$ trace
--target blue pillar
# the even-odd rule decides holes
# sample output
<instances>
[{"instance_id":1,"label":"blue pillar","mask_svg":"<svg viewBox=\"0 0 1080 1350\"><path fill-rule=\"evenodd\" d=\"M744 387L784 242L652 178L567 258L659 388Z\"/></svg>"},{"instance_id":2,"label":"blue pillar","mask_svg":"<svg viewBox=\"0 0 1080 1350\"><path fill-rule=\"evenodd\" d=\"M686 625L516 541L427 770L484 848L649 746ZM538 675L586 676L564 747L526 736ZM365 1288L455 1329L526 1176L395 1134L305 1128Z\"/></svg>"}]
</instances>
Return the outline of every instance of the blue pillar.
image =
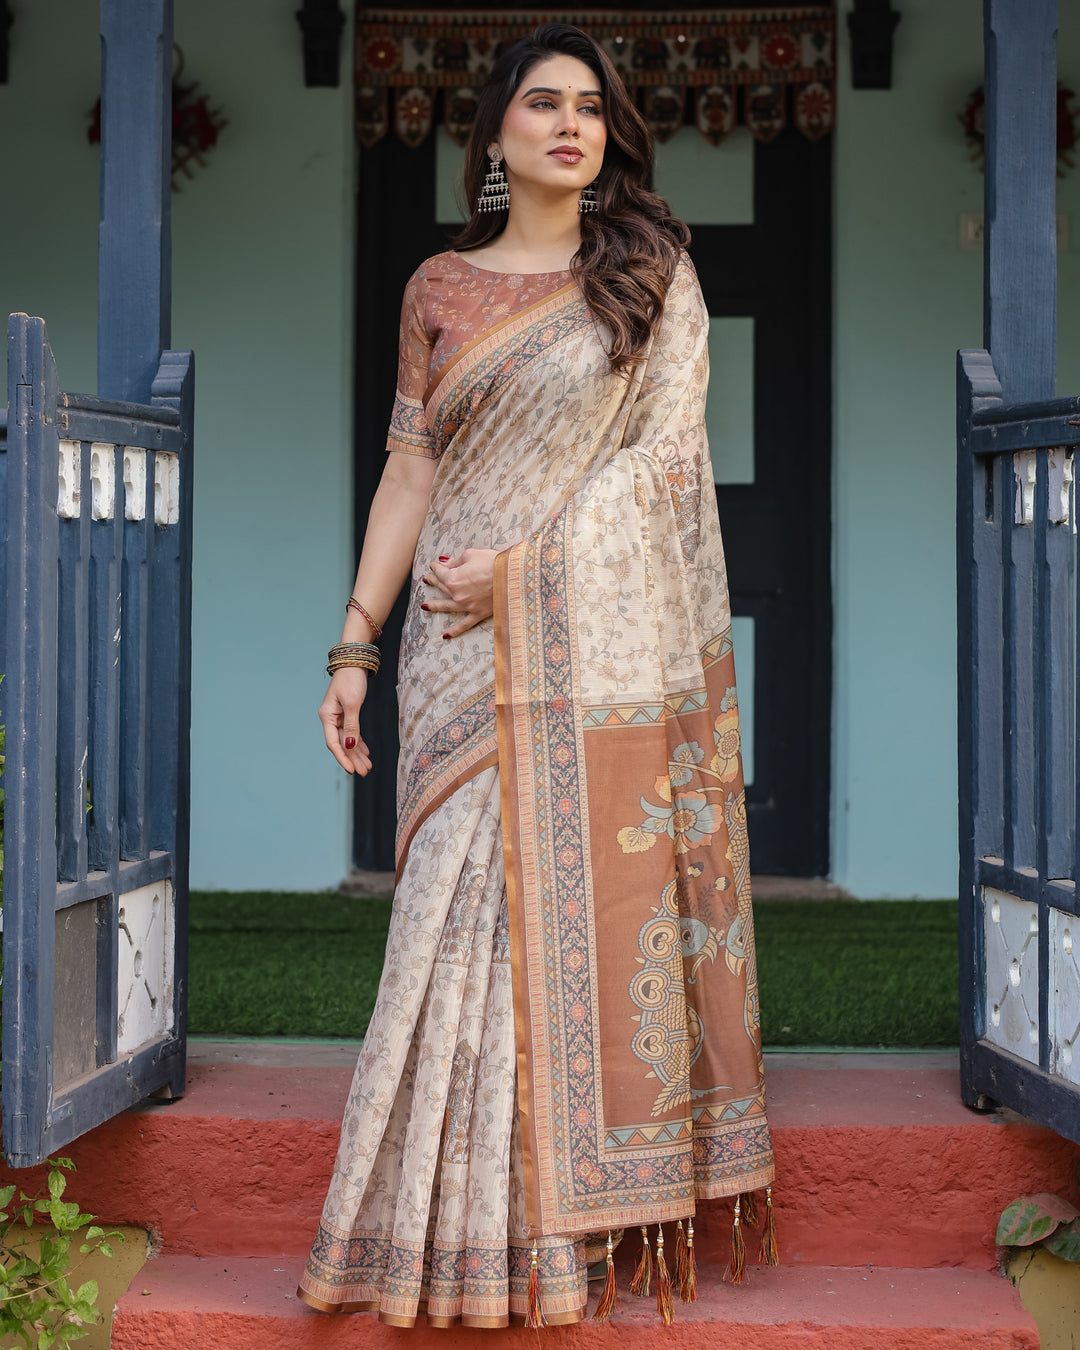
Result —
<instances>
[{"instance_id":1,"label":"blue pillar","mask_svg":"<svg viewBox=\"0 0 1080 1350\"><path fill-rule=\"evenodd\" d=\"M1026 402L1055 395L1056 278L1055 200L1056 170L1056 66L1057 0L984 0L986 173L985 178L984 345L990 352L1006 403Z\"/></svg>"},{"instance_id":2,"label":"blue pillar","mask_svg":"<svg viewBox=\"0 0 1080 1350\"><path fill-rule=\"evenodd\" d=\"M101 397L149 403L161 352L171 345L171 261L170 196L173 0L101 0L102 86L101 199L99 237L98 352L98 392Z\"/></svg>"}]
</instances>

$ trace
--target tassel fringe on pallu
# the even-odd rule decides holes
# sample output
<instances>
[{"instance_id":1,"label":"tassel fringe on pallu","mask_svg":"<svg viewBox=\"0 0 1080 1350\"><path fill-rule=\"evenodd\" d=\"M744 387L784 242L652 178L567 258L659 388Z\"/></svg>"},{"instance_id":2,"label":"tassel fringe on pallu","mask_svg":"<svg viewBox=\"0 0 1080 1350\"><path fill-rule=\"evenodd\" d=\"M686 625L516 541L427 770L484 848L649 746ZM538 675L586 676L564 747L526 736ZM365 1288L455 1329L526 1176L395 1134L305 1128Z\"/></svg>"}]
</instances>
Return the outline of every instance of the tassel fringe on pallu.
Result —
<instances>
[{"instance_id":1,"label":"tassel fringe on pallu","mask_svg":"<svg viewBox=\"0 0 1080 1350\"><path fill-rule=\"evenodd\" d=\"M732 1283L741 1284L743 1280L745 1261L745 1245L741 1225L741 1196L735 1198L731 1245L729 1272Z\"/></svg>"},{"instance_id":2,"label":"tassel fringe on pallu","mask_svg":"<svg viewBox=\"0 0 1080 1350\"><path fill-rule=\"evenodd\" d=\"M658 1225L658 1230L656 1242L657 1312L663 1325L670 1325L673 1319L672 1294L671 1282L664 1255L664 1239L662 1225Z\"/></svg>"},{"instance_id":3,"label":"tassel fringe on pallu","mask_svg":"<svg viewBox=\"0 0 1080 1350\"><path fill-rule=\"evenodd\" d=\"M641 1230L643 1245L638 1265L630 1285L630 1292L640 1296L648 1296L650 1289L652 1270L652 1260L647 1228L642 1225Z\"/></svg>"},{"instance_id":4,"label":"tassel fringe on pallu","mask_svg":"<svg viewBox=\"0 0 1080 1350\"><path fill-rule=\"evenodd\" d=\"M674 1275L675 1285L681 1296L685 1285L687 1250L687 1241L682 1220L678 1220L676 1226L676 1238L675 1271Z\"/></svg>"},{"instance_id":5,"label":"tassel fringe on pallu","mask_svg":"<svg viewBox=\"0 0 1080 1350\"><path fill-rule=\"evenodd\" d=\"M691 1303L697 1301L693 1219L689 1218L687 1222L687 1230L684 1245L683 1259L681 1273L677 1278L677 1282L680 1296L684 1302Z\"/></svg>"},{"instance_id":6,"label":"tassel fringe on pallu","mask_svg":"<svg viewBox=\"0 0 1080 1350\"><path fill-rule=\"evenodd\" d=\"M779 1264L772 1193L771 1185L766 1187L766 1216L759 1248L759 1262L766 1265L775 1266Z\"/></svg>"},{"instance_id":7,"label":"tassel fringe on pallu","mask_svg":"<svg viewBox=\"0 0 1080 1350\"><path fill-rule=\"evenodd\" d=\"M687 1304L697 1301L693 1219L677 1221L673 1274L669 1272L665 1257L665 1245L662 1225L658 1225L655 1256L656 1297L657 1313L664 1326L674 1321L674 1294ZM740 1284L744 1281L747 1253L744 1229L747 1224L756 1227L760 1217L758 1199L749 1192L735 1197L729 1275L732 1283ZM771 1184L765 1188L764 1217L758 1251L759 1264L778 1265L778 1251ZM642 1248L630 1286L631 1293L645 1297L649 1296L654 1272L654 1260L647 1227L641 1226ZM607 1322L615 1311L617 1294L612 1233L608 1231L606 1260L607 1268L605 1286L592 1320ZM534 1247L529 1289L529 1311L526 1326L545 1326L538 1292L536 1251Z\"/></svg>"},{"instance_id":8,"label":"tassel fringe on pallu","mask_svg":"<svg viewBox=\"0 0 1080 1350\"><path fill-rule=\"evenodd\" d=\"M534 1241L531 1253L525 1324L526 1328L539 1328L547 1325L539 1293L538 1252L538 1244Z\"/></svg>"},{"instance_id":9,"label":"tassel fringe on pallu","mask_svg":"<svg viewBox=\"0 0 1080 1350\"><path fill-rule=\"evenodd\" d=\"M607 1235L606 1254L606 1261L607 1269L605 1286L596 1310L594 1314L594 1320L601 1322L607 1321L615 1310L616 1302L616 1283L613 1254L614 1246L610 1230Z\"/></svg>"}]
</instances>

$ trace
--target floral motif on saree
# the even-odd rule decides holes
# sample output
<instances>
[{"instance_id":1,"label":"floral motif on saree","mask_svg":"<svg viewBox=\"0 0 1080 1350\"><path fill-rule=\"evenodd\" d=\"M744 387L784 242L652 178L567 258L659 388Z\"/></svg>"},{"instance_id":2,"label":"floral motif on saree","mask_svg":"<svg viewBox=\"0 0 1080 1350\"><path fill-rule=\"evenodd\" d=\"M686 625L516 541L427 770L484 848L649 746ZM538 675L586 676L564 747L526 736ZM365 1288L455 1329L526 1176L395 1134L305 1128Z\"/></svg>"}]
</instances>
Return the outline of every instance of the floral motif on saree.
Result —
<instances>
[{"instance_id":1,"label":"floral motif on saree","mask_svg":"<svg viewBox=\"0 0 1080 1350\"><path fill-rule=\"evenodd\" d=\"M704 425L708 318L690 261L681 259L647 357L630 376L610 373L601 331L567 273L517 277L484 271L451 252L429 260L408 285L403 311L399 391L388 448L438 458L429 512L420 536L399 666L399 874L382 984L351 1089L335 1171L301 1292L317 1306L377 1307L385 1319L405 1326L423 1307L437 1324L499 1325L524 1312L531 1243L538 1243L544 1310L550 1321L574 1321L583 1312L588 1234L691 1215L697 1200L755 1190L774 1178L763 1086L746 826L726 576ZM498 549L494 618L445 643L442 617L419 610L428 561L472 546Z\"/></svg>"}]
</instances>

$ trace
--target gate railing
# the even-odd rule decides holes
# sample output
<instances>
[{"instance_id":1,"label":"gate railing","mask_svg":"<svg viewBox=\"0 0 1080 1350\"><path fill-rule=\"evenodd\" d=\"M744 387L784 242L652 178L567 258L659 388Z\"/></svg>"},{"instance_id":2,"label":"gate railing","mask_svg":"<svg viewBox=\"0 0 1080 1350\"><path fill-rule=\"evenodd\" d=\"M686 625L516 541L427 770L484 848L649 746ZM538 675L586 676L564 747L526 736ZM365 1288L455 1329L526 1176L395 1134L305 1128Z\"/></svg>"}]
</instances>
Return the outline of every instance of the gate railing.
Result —
<instances>
[{"instance_id":1,"label":"gate railing","mask_svg":"<svg viewBox=\"0 0 1080 1350\"><path fill-rule=\"evenodd\" d=\"M6 613L0 655L0 702L6 727L4 896L3 1125L5 1157L14 1165L31 1165L99 1122L156 1091L178 1095L184 1088L190 666L190 583L193 368L191 353L164 352L149 406L60 392L43 321L17 313L10 318L8 432L0 475L7 534L3 556Z\"/></svg>"},{"instance_id":2,"label":"gate railing","mask_svg":"<svg viewBox=\"0 0 1080 1350\"><path fill-rule=\"evenodd\" d=\"M963 351L958 362L958 547L961 1020L962 1087L969 1105L988 1098L1035 1117L1068 1138L1080 1140L1080 905L1078 705L1077 518L1074 449L1080 442L1080 397L1008 406L987 351Z\"/></svg>"}]
</instances>

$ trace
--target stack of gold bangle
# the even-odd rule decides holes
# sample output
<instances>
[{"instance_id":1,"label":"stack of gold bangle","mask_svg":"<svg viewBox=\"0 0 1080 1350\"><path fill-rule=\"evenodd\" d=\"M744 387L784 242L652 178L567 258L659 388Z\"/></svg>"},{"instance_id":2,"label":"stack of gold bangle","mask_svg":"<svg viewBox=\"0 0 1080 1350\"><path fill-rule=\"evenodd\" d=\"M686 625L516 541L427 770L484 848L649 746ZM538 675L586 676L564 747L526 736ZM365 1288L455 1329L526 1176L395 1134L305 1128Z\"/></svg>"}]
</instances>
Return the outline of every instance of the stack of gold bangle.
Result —
<instances>
[{"instance_id":1,"label":"stack of gold bangle","mask_svg":"<svg viewBox=\"0 0 1080 1350\"><path fill-rule=\"evenodd\" d=\"M331 648L328 653L327 673L332 676L338 670L351 667L364 669L373 675L378 673L380 662L379 650L374 644L364 643L345 643Z\"/></svg>"}]
</instances>

